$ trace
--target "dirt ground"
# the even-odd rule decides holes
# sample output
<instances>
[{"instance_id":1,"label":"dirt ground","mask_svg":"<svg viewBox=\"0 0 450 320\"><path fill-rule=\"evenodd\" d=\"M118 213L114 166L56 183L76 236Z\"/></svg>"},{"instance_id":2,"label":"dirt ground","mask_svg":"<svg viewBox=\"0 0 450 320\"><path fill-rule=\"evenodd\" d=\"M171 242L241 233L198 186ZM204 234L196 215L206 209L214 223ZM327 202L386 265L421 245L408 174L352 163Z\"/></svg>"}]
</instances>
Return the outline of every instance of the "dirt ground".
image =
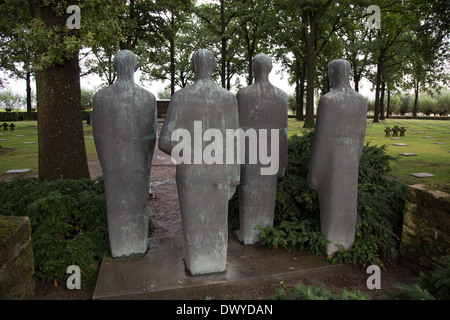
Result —
<instances>
[{"instance_id":1,"label":"dirt ground","mask_svg":"<svg viewBox=\"0 0 450 320\"><path fill-rule=\"evenodd\" d=\"M181 234L181 222L175 178L175 166L169 157L156 148L152 163L151 180L151 198L149 202L149 211L150 217L156 229L150 237L160 237ZM358 270L326 276L317 276L297 281L306 285L318 285L322 283L334 294L341 293L345 288L348 292L357 290L369 295L374 299L382 299L387 292L395 292L395 284L412 281L413 274L407 269L396 264L388 264L381 272L381 290L371 290L367 288L366 282L369 275ZM36 288L34 300L88 300L92 299L95 287L86 287L79 290L68 290L63 283L57 286L53 282ZM240 298L264 299L273 296L281 286L278 282L270 285L245 289L231 297L227 296L227 292L220 292L211 299ZM93 179L102 174L100 165L98 161L89 161L90 174ZM287 287L291 287L296 283L284 283Z\"/></svg>"}]
</instances>

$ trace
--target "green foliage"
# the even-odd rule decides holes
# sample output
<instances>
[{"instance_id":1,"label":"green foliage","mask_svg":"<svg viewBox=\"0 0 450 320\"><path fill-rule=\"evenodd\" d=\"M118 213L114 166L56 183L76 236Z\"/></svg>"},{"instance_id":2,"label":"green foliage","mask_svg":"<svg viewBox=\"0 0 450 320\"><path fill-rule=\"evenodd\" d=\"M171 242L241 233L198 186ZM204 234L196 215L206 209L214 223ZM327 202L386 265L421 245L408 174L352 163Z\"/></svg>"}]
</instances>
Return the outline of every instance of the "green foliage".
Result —
<instances>
[{"instance_id":1,"label":"green foliage","mask_svg":"<svg viewBox=\"0 0 450 320\"><path fill-rule=\"evenodd\" d=\"M18 109L24 105L24 98L20 95L9 90L5 90L0 92L0 108L9 109L9 110Z\"/></svg>"},{"instance_id":2,"label":"green foliage","mask_svg":"<svg viewBox=\"0 0 450 320\"><path fill-rule=\"evenodd\" d=\"M414 282L406 284L402 283L395 286L402 291L401 293L393 296L394 298L398 298L404 300L450 300L450 256L447 256L445 260L445 264L443 268L437 268L427 273L421 272Z\"/></svg>"},{"instance_id":3,"label":"green foliage","mask_svg":"<svg viewBox=\"0 0 450 320\"><path fill-rule=\"evenodd\" d=\"M102 177L94 181L88 180L57 180L49 182L40 180L36 178L16 178L12 182L0 182L0 216L25 215L29 217L32 229L31 240L34 254L36 278L43 282L55 280L63 284L67 278L66 270L69 265L78 265L82 273L82 285L88 285L95 282L102 257L110 256L106 217L106 204Z\"/></svg>"},{"instance_id":4,"label":"green foliage","mask_svg":"<svg viewBox=\"0 0 450 320\"><path fill-rule=\"evenodd\" d=\"M270 299L277 300L370 300L370 297L363 294L359 291L350 292L344 289L340 294L333 295L327 288L326 290L324 283L322 283L318 286L308 286L301 284L297 284L292 288L288 288L282 284L283 288L278 290L277 294Z\"/></svg>"},{"instance_id":5,"label":"green foliage","mask_svg":"<svg viewBox=\"0 0 450 320\"><path fill-rule=\"evenodd\" d=\"M405 189L402 184L394 180L390 180L386 176L391 169L389 163L393 158L386 154L386 147L372 146L365 144L359 167L358 214L355 243L352 249L348 251L341 250L330 258L331 262L382 264L380 259L392 259L396 257L405 201ZM310 132L302 136L293 135L288 142L288 165L285 176L278 182L274 223L273 227L261 229L262 245L270 247L280 247L308 252L318 255L327 240L320 234L320 213L317 193L308 187L306 179L308 171L310 152L314 133ZM238 228L238 197L234 196L231 201L229 214L230 228Z\"/></svg>"},{"instance_id":6,"label":"green foliage","mask_svg":"<svg viewBox=\"0 0 450 320\"><path fill-rule=\"evenodd\" d=\"M380 264L380 258L394 259L398 253L398 242L401 229L402 220L405 201L405 187L397 181L388 179L387 175L391 169L389 163L393 158L386 153L386 146L378 147L367 144L364 148L359 167L358 202L358 217L355 242L353 248L348 251L340 251L331 259L334 261L342 261L351 263L372 264Z\"/></svg>"}]
</instances>

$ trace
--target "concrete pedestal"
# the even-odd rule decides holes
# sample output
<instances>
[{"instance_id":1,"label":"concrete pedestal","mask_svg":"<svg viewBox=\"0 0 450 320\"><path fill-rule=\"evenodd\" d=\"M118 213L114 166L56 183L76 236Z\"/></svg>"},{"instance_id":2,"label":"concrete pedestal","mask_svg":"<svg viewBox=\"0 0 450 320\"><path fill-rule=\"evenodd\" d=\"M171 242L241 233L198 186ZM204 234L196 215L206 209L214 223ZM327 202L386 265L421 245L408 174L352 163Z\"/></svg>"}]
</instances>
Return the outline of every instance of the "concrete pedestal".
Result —
<instances>
[{"instance_id":1,"label":"concrete pedestal","mask_svg":"<svg viewBox=\"0 0 450 320\"><path fill-rule=\"evenodd\" d=\"M241 245L232 235L229 239L226 271L218 274L195 276L189 276L183 261L183 244L181 236L163 238L149 238L149 244L150 248L144 257L129 259L104 259L101 266L93 298L94 300L109 299L162 299L166 300L189 299L204 299L208 296L223 293L224 296L243 289L284 281L290 281L320 274L329 274L351 270L350 266L342 264L336 265L329 264L324 258L295 251L289 251L281 249L269 249L258 245L250 246Z\"/></svg>"}]
</instances>

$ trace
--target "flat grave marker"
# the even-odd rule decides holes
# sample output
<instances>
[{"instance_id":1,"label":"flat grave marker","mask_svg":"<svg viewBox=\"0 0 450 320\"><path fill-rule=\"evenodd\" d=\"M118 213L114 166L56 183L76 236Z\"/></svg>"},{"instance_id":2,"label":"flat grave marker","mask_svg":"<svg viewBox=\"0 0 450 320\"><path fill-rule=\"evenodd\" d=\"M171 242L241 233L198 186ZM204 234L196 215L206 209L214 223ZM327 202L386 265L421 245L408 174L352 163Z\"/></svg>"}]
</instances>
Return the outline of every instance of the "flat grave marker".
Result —
<instances>
[{"instance_id":1,"label":"flat grave marker","mask_svg":"<svg viewBox=\"0 0 450 320\"><path fill-rule=\"evenodd\" d=\"M9 170L5 173L7 174L11 174L24 173L31 171L31 169L11 169L13 170Z\"/></svg>"},{"instance_id":2,"label":"flat grave marker","mask_svg":"<svg viewBox=\"0 0 450 320\"><path fill-rule=\"evenodd\" d=\"M420 173L411 173L408 175L416 176L414 177L421 178L431 177L435 175L428 173L422 172Z\"/></svg>"},{"instance_id":3,"label":"flat grave marker","mask_svg":"<svg viewBox=\"0 0 450 320\"><path fill-rule=\"evenodd\" d=\"M401 153L398 155L407 156L418 156L418 154L412 153Z\"/></svg>"}]
</instances>

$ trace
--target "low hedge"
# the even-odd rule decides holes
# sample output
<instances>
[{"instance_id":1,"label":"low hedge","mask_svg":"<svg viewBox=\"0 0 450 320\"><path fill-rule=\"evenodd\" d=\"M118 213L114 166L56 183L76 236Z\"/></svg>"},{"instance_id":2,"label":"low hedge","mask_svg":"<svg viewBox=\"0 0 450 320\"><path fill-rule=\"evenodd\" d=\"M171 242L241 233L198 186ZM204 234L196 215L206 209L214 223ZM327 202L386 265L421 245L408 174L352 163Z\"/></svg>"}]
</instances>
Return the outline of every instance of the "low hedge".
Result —
<instances>
[{"instance_id":1,"label":"low hedge","mask_svg":"<svg viewBox=\"0 0 450 320\"><path fill-rule=\"evenodd\" d=\"M358 213L356 236L354 247L348 251L342 250L330 258L330 262L344 262L358 264L382 264L382 259L391 260L397 258L405 201L405 186L399 182L388 178L388 174L391 169L390 162L393 158L386 153L386 146L378 147L367 144L364 146L359 168ZM317 193L308 187L307 180L309 161L314 132L310 132L303 136L293 135L288 142L288 165L285 176L278 181L274 223L273 227L261 229L262 245L269 247L281 247L287 249L294 249L319 255L326 241L320 232L320 218L319 205ZM237 191L229 204L229 228L234 229L239 229L239 201Z\"/></svg>"}]
</instances>

